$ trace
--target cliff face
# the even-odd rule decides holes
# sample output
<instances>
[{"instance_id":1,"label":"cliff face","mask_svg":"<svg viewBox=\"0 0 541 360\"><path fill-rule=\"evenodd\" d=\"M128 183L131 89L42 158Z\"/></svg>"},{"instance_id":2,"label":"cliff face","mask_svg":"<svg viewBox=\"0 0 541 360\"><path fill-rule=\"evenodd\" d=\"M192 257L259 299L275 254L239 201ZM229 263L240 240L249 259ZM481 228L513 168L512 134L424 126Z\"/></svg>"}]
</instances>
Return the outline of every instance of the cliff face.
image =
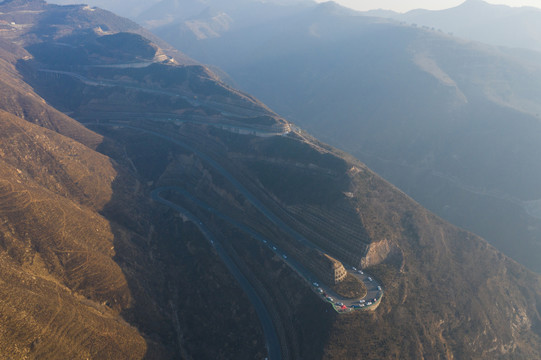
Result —
<instances>
[{"instance_id":1,"label":"cliff face","mask_svg":"<svg viewBox=\"0 0 541 360\"><path fill-rule=\"evenodd\" d=\"M402 264L403 264L403 254L398 245L388 240L384 239L379 241L373 242L368 246L367 251L365 255L361 260L361 267L365 268L375 266L383 263L387 261L397 261ZM401 264L400 269L404 269Z\"/></svg>"}]
</instances>

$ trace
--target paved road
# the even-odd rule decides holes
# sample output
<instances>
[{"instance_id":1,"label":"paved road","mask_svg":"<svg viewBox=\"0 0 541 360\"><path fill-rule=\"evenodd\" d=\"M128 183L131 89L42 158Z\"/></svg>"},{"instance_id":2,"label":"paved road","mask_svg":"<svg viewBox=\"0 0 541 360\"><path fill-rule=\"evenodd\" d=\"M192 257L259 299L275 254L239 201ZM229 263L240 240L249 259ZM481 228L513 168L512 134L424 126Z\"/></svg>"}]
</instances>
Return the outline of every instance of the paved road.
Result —
<instances>
[{"instance_id":1,"label":"paved road","mask_svg":"<svg viewBox=\"0 0 541 360\"><path fill-rule=\"evenodd\" d=\"M100 126L118 126L132 129L158 137L173 143L195 154L225 178L257 209L269 220L279 227L283 231L288 234L307 247L326 253L325 251L314 244L292 228L279 218L263 204L224 168L214 160L199 150L181 141L154 131L123 124L105 124L101 123ZM367 273L361 274L353 270L351 266L344 264L350 274L354 275L363 282L367 288L367 294L363 299L353 300L342 299L338 301L333 301L335 306L337 302L342 303L351 308L354 305L358 305L360 300L365 300L365 304L374 299L378 300L377 305L383 294L383 290L378 289L379 284L376 279L371 278ZM336 294L329 289L325 289L323 285L318 281L311 281L319 284L327 294L334 294L333 300L339 298ZM304 271L299 273L309 281L316 278L312 275L309 277L304 276ZM294 260L288 257L288 264L293 264ZM297 271L297 265L291 266Z\"/></svg>"},{"instance_id":2,"label":"paved road","mask_svg":"<svg viewBox=\"0 0 541 360\"><path fill-rule=\"evenodd\" d=\"M278 360L282 359L280 342L270 314L256 291L234 262L227 253L218 239L216 239L213 235L200 220L187 210L176 204L160 197L159 193L165 190L163 188L152 191L152 198L156 201L161 203L169 207L178 212L190 221L194 223L201 232L214 248L218 255L244 291L253 305L261 323L264 332L269 360Z\"/></svg>"},{"instance_id":3,"label":"paved road","mask_svg":"<svg viewBox=\"0 0 541 360\"><path fill-rule=\"evenodd\" d=\"M251 135L261 137L283 136L298 128L291 126L284 126L283 129L278 130L263 126L259 127L257 125L253 126L241 126L229 123L223 122L208 121L208 117L197 115L190 115L189 118L177 118L176 115L169 113L147 113L125 112L115 112L116 118L113 118L109 116L108 121L121 121L127 119L143 119L168 124L189 123L212 126L234 133ZM95 114L77 118L85 125L92 125L96 124L95 120L97 116Z\"/></svg>"},{"instance_id":4,"label":"paved road","mask_svg":"<svg viewBox=\"0 0 541 360\"><path fill-rule=\"evenodd\" d=\"M219 111L225 116L230 115L239 116L228 112L231 111L241 111L251 117L255 116L270 115L276 115L269 110L263 108L247 100L245 104L239 103L233 104L205 99L194 99L194 93L190 91L177 88L173 91L162 90L132 85L115 80L111 80L101 79L97 80L86 77L78 73L67 71L47 69L37 69L38 72L58 74L68 76L76 79L88 85L95 86L114 87L116 86L140 91L150 93L175 97L180 97L194 107L198 107L202 106Z\"/></svg>"},{"instance_id":5,"label":"paved road","mask_svg":"<svg viewBox=\"0 0 541 360\"><path fill-rule=\"evenodd\" d=\"M363 282L364 282L367 288L367 293L364 297L353 299L343 298L326 285L322 283L319 278L298 261L291 257L270 240L266 238L255 230L248 226L233 219L195 197L184 189L174 186L156 188L152 193L152 198L158 201L167 201L160 196L161 193L169 191L177 193L197 206L207 212L229 223L249 235L254 239L260 242L280 257L284 262L304 279L322 299L332 303L337 311L342 309L337 304L342 304L350 310L353 305L361 307L360 301L364 299L362 307L371 308L365 305L370 302L374 303L381 298L383 291L378 289L379 283L364 272L353 268L349 269L348 272ZM327 300L328 297L332 298L332 301ZM313 286L314 282L319 286Z\"/></svg>"}]
</instances>

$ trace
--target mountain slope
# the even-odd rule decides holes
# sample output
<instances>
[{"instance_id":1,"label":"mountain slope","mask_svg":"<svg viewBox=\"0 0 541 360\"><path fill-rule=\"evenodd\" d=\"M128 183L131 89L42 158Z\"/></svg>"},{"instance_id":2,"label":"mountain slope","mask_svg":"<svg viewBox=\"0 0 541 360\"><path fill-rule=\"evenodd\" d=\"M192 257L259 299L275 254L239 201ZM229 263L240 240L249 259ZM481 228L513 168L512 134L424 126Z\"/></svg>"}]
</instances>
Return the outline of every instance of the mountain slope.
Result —
<instances>
[{"instance_id":1,"label":"mountain slope","mask_svg":"<svg viewBox=\"0 0 541 360\"><path fill-rule=\"evenodd\" d=\"M35 93L33 89L27 84L23 80L16 68L18 62L31 56L23 48L8 41L0 39L0 65L3 75L0 81L0 90L2 95L0 99L0 108L10 113L36 124L77 140L94 149L103 141L102 137L88 130L72 119L55 109L47 105L45 101Z\"/></svg>"},{"instance_id":2,"label":"mountain slope","mask_svg":"<svg viewBox=\"0 0 541 360\"><path fill-rule=\"evenodd\" d=\"M531 206L541 197L538 136L541 129L538 122L541 72L536 56L457 39L439 32L358 15L332 4L322 4L288 18L226 33L218 39L203 39L191 48L190 56L221 67L244 89L259 97L279 113L296 122L320 138L353 154L440 216L485 237L500 249L536 271L540 271L539 252L541 233L541 223ZM173 33L162 32L161 36L174 43Z\"/></svg>"},{"instance_id":3,"label":"mountain slope","mask_svg":"<svg viewBox=\"0 0 541 360\"><path fill-rule=\"evenodd\" d=\"M528 358L539 352L539 338L537 332L540 278L504 256L478 237L444 222L420 207L358 162L312 139L293 136L277 138L250 138L214 131L204 138L204 131L184 127L179 138L212 155L263 201L310 239L319 243L332 254L349 253L386 286L383 302L373 315L361 313L349 316L337 315L329 319L319 311L318 328L322 330L330 325L321 358L361 358L375 359L391 357L410 358ZM231 216L252 224L258 219L252 208L242 205L241 195L203 163L194 158L179 157L161 178L161 185L182 187ZM302 308L318 308L312 301L301 297L298 288L279 285L280 289L276 294L276 303L284 296L295 314ZM268 250L254 248L245 242L236 246L248 260L257 253L263 259L251 261L254 271L273 273L273 262L264 256ZM364 228L369 238L341 238L337 230L342 226L340 218L331 215L350 213L347 224ZM300 333L308 331L306 319L295 319L289 324ZM336 235L323 242L310 232L310 225L322 235L329 230ZM321 215L322 222L311 223L310 213ZM301 347L297 356L302 358L310 350ZM354 264L350 257L342 255L336 258ZM512 299L505 300L508 290L515 294ZM366 253L358 246L368 241Z\"/></svg>"},{"instance_id":4,"label":"mountain slope","mask_svg":"<svg viewBox=\"0 0 541 360\"><path fill-rule=\"evenodd\" d=\"M118 323L118 311L130 304L130 298L127 281L120 268L114 261L113 233L108 222L97 213L111 197L111 184L116 174L111 164L104 157L77 143L3 112L1 116L2 136L1 146L2 158L2 267L4 292L2 298L4 324L19 323L16 327L3 327L8 331L2 338L2 356L24 357L30 355L40 357L62 356L71 357L109 357L130 358L121 354L144 354L146 345L135 329L126 324ZM107 331L114 331L118 336L115 347L108 339ZM88 342L95 343L95 347L86 346ZM20 298L30 299L21 304Z\"/></svg>"},{"instance_id":5,"label":"mountain slope","mask_svg":"<svg viewBox=\"0 0 541 360\"><path fill-rule=\"evenodd\" d=\"M459 37L495 45L541 51L541 43L540 39L541 29L539 22L541 18L541 10L533 7L513 7L501 5L490 4L481 0L468 0L456 7L439 11L415 10L402 14L387 12L378 13L366 12L367 15L386 17L433 28L440 29L445 32L449 32Z\"/></svg>"},{"instance_id":6,"label":"mountain slope","mask_svg":"<svg viewBox=\"0 0 541 360\"><path fill-rule=\"evenodd\" d=\"M0 163L0 228L2 288L0 298L2 329L0 340L2 358L38 358L153 359L176 358L182 354L230 357L246 358L263 357L264 349L260 328L249 302L215 256L206 251L196 231L176 223L173 216L151 202L119 145L91 131L46 103L23 78L21 71L35 72L25 62L35 63L28 51L10 41L18 35L6 31L1 44L0 91L5 95L0 102ZM207 323L214 320L212 344L205 340L192 341L189 334L179 339L178 326L186 326L195 333L201 333L201 326L188 324ZM37 4L13 1L1 8L2 15L7 17ZM242 315L224 312L222 306L211 307L216 296L222 296L222 303L230 309L243 308ZM72 17L72 23L76 25L80 7L60 11ZM41 14L46 15L51 8L39 1ZM178 299L183 292L191 294L189 302ZM233 330L237 337L224 336L224 329ZM125 60L135 61L134 55L124 51ZM34 20L30 19L25 28L31 30ZM117 161L94 150L116 156ZM183 313L182 318L174 318L177 310ZM53 7L51 19L58 9ZM114 51L110 42L107 51Z\"/></svg>"}]
</instances>

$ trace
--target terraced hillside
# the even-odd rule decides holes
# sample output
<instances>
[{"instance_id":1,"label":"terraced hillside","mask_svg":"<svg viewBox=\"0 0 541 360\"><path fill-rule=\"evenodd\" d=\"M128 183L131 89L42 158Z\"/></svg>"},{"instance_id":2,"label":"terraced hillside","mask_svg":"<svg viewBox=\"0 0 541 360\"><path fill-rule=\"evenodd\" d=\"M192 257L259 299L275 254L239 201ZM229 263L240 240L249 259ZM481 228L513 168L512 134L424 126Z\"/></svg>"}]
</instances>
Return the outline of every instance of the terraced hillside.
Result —
<instances>
[{"instance_id":1,"label":"terraced hillside","mask_svg":"<svg viewBox=\"0 0 541 360\"><path fill-rule=\"evenodd\" d=\"M361 263L385 285L385 298L374 315L357 314L349 318L335 318L325 346L323 358L386 358L390 357L411 358L488 358L529 357L539 351L539 334L536 329L539 318L539 277L498 252L480 238L446 223L421 207L401 192L388 184L360 163L315 140L306 137L244 138L234 135L210 131L209 143L199 144L201 150L221 147L222 160L247 185L288 221L287 204L301 204L305 206L317 206L338 212L344 211L344 198L349 204L348 212L357 214L358 219L351 228L364 228L371 241ZM295 170L305 174L307 164L326 166L342 178L330 187L327 181L328 172L313 171L308 182L288 181L292 163L299 163ZM285 194L282 187L258 171L270 158L277 164L282 160L285 166L276 168L283 182L289 184ZM355 253L355 247L337 237L326 238L329 243L326 247L332 254L333 245ZM212 181L213 186L222 182L218 179L206 177L199 182L193 191L208 192L207 182ZM523 300L502 301L508 289ZM327 231L340 227L340 223L327 218ZM190 129L183 129L182 135L186 140L195 138ZM325 196L331 193L342 195L330 202ZM360 237L355 240L357 246L365 243L366 238ZM470 342L471 334L476 334L477 342ZM304 304L295 302L297 312ZM222 194L220 202L224 203L224 197L235 196ZM326 191L313 191L323 185ZM250 158L238 154L252 154ZM287 151L292 146L298 151ZM527 289L518 284L529 284ZM498 343L497 348L488 343Z\"/></svg>"},{"instance_id":2,"label":"terraced hillside","mask_svg":"<svg viewBox=\"0 0 541 360\"><path fill-rule=\"evenodd\" d=\"M244 90L257 96L276 111L322 140L352 154L423 205L448 221L482 236L506 254L541 274L541 220L533 205L541 198L540 135L541 62L538 53L492 46L465 40L438 30L439 26L412 21L407 23L367 16L328 2L306 6L302 11L291 5L271 16L254 10L245 14L214 3L217 13L227 14L235 20L231 26L213 36L190 41L178 35L181 27L190 33L189 23L212 25L215 20L206 13L186 20L181 13L176 16L177 25L157 26L152 30L200 61L220 67ZM454 20L462 30L479 24L477 14L484 13L488 22L494 8L509 14L504 16L517 31L522 27L534 33L536 12L529 9L506 9L474 1L441 14L440 20L450 21L455 15L472 20ZM503 24L498 30L507 34L515 45L526 38L505 30ZM252 7L261 10L267 5L252 1ZM490 30L487 34L502 40Z\"/></svg>"},{"instance_id":3,"label":"terraced hillside","mask_svg":"<svg viewBox=\"0 0 541 360\"><path fill-rule=\"evenodd\" d=\"M0 315L3 324L0 339L0 356L4 358L56 359L160 359L184 356L233 357L246 358L263 357L265 351L260 329L253 309L222 265L205 250L195 231L171 221L157 225L173 218L172 214L162 213L152 204L137 176L129 170L130 163L121 148L52 107L36 93L19 72L21 62L32 57L25 49L9 41L18 34L1 32L8 37L0 41L0 153L0 258L2 279L0 301ZM33 2L12 2L1 9L3 17L11 7L16 11L42 15L47 11L29 9ZM190 324L208 323L212 317L215 326L212 332ZM197 336L204 331L213 335L211 343ZM222 305L213 307L211 301L219 295L223 297ZM241 314L224 311L224 307L242 309ZM186 325L194 335L181 335ZM225 328L235 331L235 338L226 334ZM94 150L116 157L117 161ZM190 301L184 299L186 293L190 293Z\"/></svg>"},{"instance_id":4,"label":"terraced hillside","mask_svg":"<svg viewBox=\"0 0 541 360\"><path fill-rule=\"evenodd\" d=\"M287 269L276 270L281 260L266 248L259 246L203 210L192 208L199 218L231 241L232 250L241 255L271 294L272 302L281 316L283 331L289 335L288 347L298 356L311 353L310 343L302 342L302 338L314 328L332 329L319 334L324 345L317 356L340 359L363 357L376 359L384 357L418 358L422 356L433 358L448 358L455 356L470 358L498 358L534 356L540 349L537 328L540 278L495 250L482 239L448 224L431 214L358 162L313 139L295 136L263 138L238 135L211 128L184 124L176 130L169 129L164 132L168 138L187 143L215 159L271 209L297 230L302 231L296 224L286 204L309 204L343 212L344 202L339 199L329 202L325 195L338 192L350 203L349 212L357 214L359 220L353 228L363 228L372 237L361 263L385 285L385 296L375 315L357 314L347 317L323 315L315 299L301 290L303 283L286 281ZM232 185L202 158L183 149L169 148L168 152L155 154L157 160L167 154L174 156L157 179L157 186L179 186L233 217L262 231L279 244L287 239L284 233L265 222ZM342 175L342 179L326 192L306 191L313 186L327 184L327 173L317 171L310 176L311 184L291 182L286 195L257 171L254 162L268 163L268 159L288 164L275 170L287 175L295 163L298 171L304 172L310 163ZM140 136L136 128L127 129L106 130L108 135L129 143ZM326 247L332 253L333 246L348 248L349 243L329 238ZM514 301L501 300L496 303L492 299L505 299L507 290L514 294ZM190 203L174 196L172 200L190 208ZM476 343L469 342L470 334L480 334ZM329 232L335 224L330 219L326 227ZM295 147L298 151L288 152L288 146ZM356 245L364 244L365 239L359 238ZM292 314L302 314L307 317L296 318Z\"/></svg>"}]
</instances>

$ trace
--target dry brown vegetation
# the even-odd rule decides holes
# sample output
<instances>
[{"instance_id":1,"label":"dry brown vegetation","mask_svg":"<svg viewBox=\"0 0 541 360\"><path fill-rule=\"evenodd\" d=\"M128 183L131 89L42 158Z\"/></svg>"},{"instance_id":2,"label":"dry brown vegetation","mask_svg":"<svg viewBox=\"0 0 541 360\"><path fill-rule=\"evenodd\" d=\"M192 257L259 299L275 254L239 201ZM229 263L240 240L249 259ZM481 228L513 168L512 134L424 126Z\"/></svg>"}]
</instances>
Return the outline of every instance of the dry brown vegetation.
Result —
<instances>
[{"instance_id":1,"label":"dry brown vegetation","mask_svg":"<svg viewBox=\"0 0 541 360\"><path fill-rule=\"evenodd\" d=\"M369 248L376 244L376 256L369 270L384 284L386 291L381 305L374 314L357 314L337 317L330 331L322 358L338 359L351 358L435 358L531 358L540 353L539 314L538 305L541 298L540 278L497 251L479 237L448 224L422 208L405 195L359 163L346 157L350 165L330 168L337 173L346 168L342 182L335 182L329 192L349 193L348 201L353 210L357 212L371 241ZM305 172L300 157L310 153L307 149L287 152L288 140L278 139L243 138L225 133L219 142L233 154L233 158L238 167L228 166L243 175L242 181L250 187L250 180L265 185L266 194L260 198L275 204L290 203L293 198L287 195L310 196L309 189L319 184L306 186L293 180L287 194L273 182L264 178L267 173L259 170L264 166L254 166L254 162L264 163L270 151L276 168L280 158L284 158L284 170L279 171L281 182L288 183L287 179L294 174L291 164L297 161L300 165L297 171ZM308 162L320 166L331 163L327 157L339 155L329 148L327 152L319 150L312 152ZM317 141L314 145L296 143L291 146L318 149ZM310 182L318 182L318 170L311 173ZM321 207L343 206L342 202L325 203ZM333 246L349 247L349 242L335 242ZM235 156L239 151L251 154L250 158ZM315 199L320 201L326 199L314 191ZM331 216L327 225L331 230L334 224ZM277 158L276 148L284 154ZM322 184L328 183L324 172ZM204 144L206 148L217 145ZM282 211L288 207L283 204Z\"/></svg>"},{"instance_id":2,"label":"dry brown vegetation","mask_svg":"<svg viewBox=\"0 0 541 360\"><path fill-rule=\"evenodd\" d=\"M0 271L2 275L0 283L0 357L23 359L155 359L194 358L201 359L232 358L245 359L264 358L265 352L261 329L248 300L196 230L181 222L176 215L149 201L146 183L160 173L140 151L151 154L156 143L139 147L128 144L125 148L89 130L47 104L18 72L22 70L29 79L35 76L34 70L21 58L30 56L26 50L0 39ZM123 100L130 112L137 103L148 107L155 99L133 91L134 96ZM84 17L90 14L72 7L74 13L61 20L84 24L69 16ZM19 20L32 22L41 12L25 12ZM43 2L26 3L12 2L9 6L44 7ZM70 88L62 100L73 101L79 88ZM100 22L119 20L108 14L101 14ZM104 110L119 110L118 103L109 103ZM64 24L53 30L64 31L70 26ZM99 154L95 148L116 159ZM113 26L124 26L118 21Z\"/></svg>"},{"instance_id":3,"label":"dry brown vegetation","mask_svg":"<svg viewBox=\"0 0 541 360\"><path fill-rule=\"evenodd\" d=\"M31 124L5 112L0 110L1 121L0 126L0 134L2 161L17 167L20 172L44 187L60 195L75 199L78 203L101 209L110 201L112 194L112 184L117 176L110 159L96 152L90 150L81 144L46 129Z\"/></svg>"},{"instance_id":4,"label":"dry brown vegetation","mask_svg":"<svg viewBox=\"0 0 541 360\"><path fill-rule=\"evenodd\" d=\"M347 274L346 278L341 282L331 287L336 293L345 298L351 299L360 298L364 297L367 292L366 286L360 281L356 278L350 274Z\"/></svg>"},{"instance_id":5,"label":"dry brown vegetation","mask_svg":"<svg viewBox=\"0 0 541 360\"><path fill-rule=\"evenodd\" d=\"M132 326L119 320L119 311L129 306L131 297L126 279L120 267L114 261L114 236L108 221L96 212L95 208L102 208L111 196L111 185L115 175L109 161L86 147L66 138L2 112L0 116L1 137L0 146L0 238L2 277L1 314L3 322L2 357L31 358L140 358L146 351L145 341Z\"/></svg>"}]
</instances>

